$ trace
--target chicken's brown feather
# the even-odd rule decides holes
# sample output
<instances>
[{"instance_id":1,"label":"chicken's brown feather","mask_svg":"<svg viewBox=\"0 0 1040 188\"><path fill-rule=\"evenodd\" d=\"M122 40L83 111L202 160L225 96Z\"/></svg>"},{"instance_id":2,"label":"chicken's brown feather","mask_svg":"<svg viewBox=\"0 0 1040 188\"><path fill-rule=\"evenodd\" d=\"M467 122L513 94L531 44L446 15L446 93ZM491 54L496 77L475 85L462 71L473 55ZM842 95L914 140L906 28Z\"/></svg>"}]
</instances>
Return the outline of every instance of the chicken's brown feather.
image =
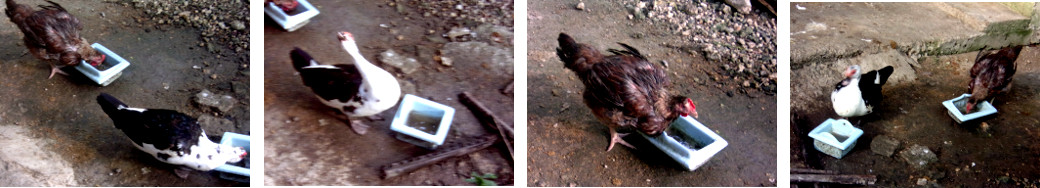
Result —
<instances>
[{"instance_id":1,"label":"chicken's brown feather","mask_svg":"<svg viewBox=\"0 0 1040 188\"><path fill-rule=\"evenodd\" d=\"M561 33L559 38L560 48L557 48L557 54L564 63L565 67L575 72L581 80L585 88L583 96L586 104L599 119L610 126L632 126L645 133L652 135L658 134L668 127L678 116L671 107L675 102L670 98L667 89L669 83L667 75L663 69L657 65L650 62L633 47L623 43L624 50L609 49L614 55L604 57L596 50L584 44L575 42L570 36Z\"/></svg>"},{"instance_id":2,"label":"chicken's brown feather","mask_svg":"<svg viewBox=\"0 0 1040 188\"><path fill-rule=\"evenodd\" d=\"M83 28L79 20L69 13L60 5L56 3L48 1L51 5L40 5L41 10L34 10L29 6L17 4L12 0L7 0L8 9L5 11L12 22L16 24L24 35L23 40L25 44L33 53L38 58L46 60L57 60L60 64L69 65L74 65L85 59L102 55L90 47L87 41L80 37L79 31Z\"/></svg>"}]
</instances>

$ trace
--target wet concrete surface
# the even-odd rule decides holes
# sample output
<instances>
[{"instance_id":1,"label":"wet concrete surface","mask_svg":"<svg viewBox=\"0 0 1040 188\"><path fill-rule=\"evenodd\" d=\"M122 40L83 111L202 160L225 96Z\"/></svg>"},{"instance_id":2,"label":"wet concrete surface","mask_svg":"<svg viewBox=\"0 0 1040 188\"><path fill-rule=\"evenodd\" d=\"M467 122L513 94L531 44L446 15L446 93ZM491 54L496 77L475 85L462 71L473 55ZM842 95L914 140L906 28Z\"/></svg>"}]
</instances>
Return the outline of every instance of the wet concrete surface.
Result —
<instances>
[{"instance_id":1,"label":"wet concrete surface","mask_svg":"<svg viewBox=\"0 0 1040 188\"><path fill-rule=\"evenodd\" d=\"M815 150L807 132L828 118L838 118L829 105L829 96L815 96L821 107L805 104L792 104L792 140L797 142L792 143L792 168L812 168L832 170L845 174L872 174L878 177L877 187L908 187L916 185L923 178L926 185L978 187L1033 187L1040 184L1040 169L1033 165L1040 154L1040 145L1036 144L1040 135L1040 118L1035 111L1040 108L1040 77L1040 48L1026 47L1017 60L1017 69L1010 93L996 96L994 104L999 113L986 120L989 128L984 130L977 124L958 125L947 113L941 102L966 93L970 70L977 52L945 56L929 56L916 61L921 65L915 69L916 79L905 82L883 86L885 98L880 107L875 107L874 114L850 120L865 132L851 152L840 160L825 155ZM877 135L884 135L894 138L902 143L897 153L915 144L925 146L937 154L939 161L920 168L908 167L908 163L896 155L890 157L874 154L870 149L870 143ZM807 76L791 78L793 83L807 78ZM803 97L801 93L792 92L792 98ZM840 72L833 72L835 78Z\"/></svg>"},{"instance_id":2,"label":"wet concrete surface","mask_svg":"<svg viewBox=\"0 0 1040 188\"><path fill-rule=\"evenodd\" d=\"M735 81L723 80L717 84L709 79L720 78L719 67L698 54L690 54L668 46L683 46L683 41L665 28L627 19L627 11L617 2L584 1L587 11L574 10L577 1L530 1L528 15L529 48L528 52L528 186L775 186L776 168L776 97L754 91L744 94L735 92ZM609 136L607 127L596 119L581 100L583 86L574 73L564 68L553 50L557 47L556 38L561 31L574 36L578 42L586 43L606 53L606 48L619 48L616 41L632 45L654 62L669 61L668 72L675 92L693 99L700 116L699 120L729 142L729 146L695 171L687 171L636 134L624 139L641 149L636 150L620 146L609 152L605 152Z\"/></svg>"},{"instance_id":3,"label":"wet concrete surface","mask_svg":"<svg viewBox=\"0 0 1040 188\"><path fill-rule=\"evenodd\" d=\"M445 34L453 26L476 27L468 23L421 16L413 3L401 9L389 5L389 1L315 1L311 3L322 12L301 29L287 33L269 18L265 18L264 31L264 56L265 76L264 80L265 140L265 185L473 185L464 181L472 172L496 174L499 178L492 180L501 185L513 183L513 169L507 151L494 146L471 154L453 158L399 176L386 179L382 177L382 166L431 152L420 147L396 139L389 126L398 107L394 107L377 115L383 119L358 118L372 127L366 135L358 135L334 115L334 111L320 102L309 88L305 87L293 68L288 55L292 47L300 47L324 64L353 64L350 56L341 48L335 32L350 31L357 40L365 59L389 70L397 76L405 94L412 94L455 108L454 120L446 142L459 141L492 133L479 124L471 111L458 100L458 93L469 92L505 122L513 122L513 96L500 93L500 89L512 81L512 65L493 65L492 57L477 49L469 54L446 50L444 56L454 59L454 66L446 66L421 57L456 44L429 41L426 36ZM378 54L389 49L419 60L420 68L413 73L405 74L387 66L379 60ZM511 44L496 44L486 41L477 41L483 43L511 50Z\"/></svg>"},{"instance_id":4,"label":"wet concrete surface","mask_svg":"<svg viewBox=\"0 0 1040 188\"><path fill-rule=\"evenodd\" d=\"M0 141L11 148L38 148L38 151L13 151L0 157L0 161L8 167L0 171L1 179L15 179L30 180L23 184L16 181L3 181L0 185L20 186L240 186L245 184L219 179L216 172L192 172L188 179L178 178L173 172L174 167L161 162L135 148L122 132L114 127L111 120L97 105L94 99L101 92L112 94L128 104L136 107L172 109L197 117L206 113L193 105L191 97L203 89L233 96L240 101L230 112L215 115L235 122L227 127L205 127L209 130L217 129L249 134L248 99L248 72L243 66L246 57L218 57L197 46L199 33L192 28L158 27L134 8L96 1L58 1L83 23L84 29L80 34L89 41L100 43L129 61L132 65L111 85L100 87L71 68L66 70L73 76L57 76L48 80L49 67L46 62L37 59L28 53L22 42L22 33L4 17L0 29L0 53L5 59L0 61L0 105L0 124L4 124L5 135ZM23 0L19 3L34 4L43 2ZM40 181L24 178L27 173ZM215 136L221 132L207 131Z\"/></svg>"}]
</instances>

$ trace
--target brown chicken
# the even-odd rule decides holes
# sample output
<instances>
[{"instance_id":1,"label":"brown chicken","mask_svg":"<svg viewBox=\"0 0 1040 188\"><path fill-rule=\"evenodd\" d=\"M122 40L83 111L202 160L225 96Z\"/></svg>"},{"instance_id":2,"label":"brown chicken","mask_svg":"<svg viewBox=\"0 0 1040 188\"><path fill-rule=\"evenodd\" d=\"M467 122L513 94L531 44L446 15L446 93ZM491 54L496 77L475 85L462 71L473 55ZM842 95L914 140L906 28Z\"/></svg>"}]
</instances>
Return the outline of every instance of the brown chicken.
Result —
<instances>
[{"instance_id":1,"label":"brown chicken","mask_svg":"<svg viewBox=\"0 0 1040 188\"><path fill-rule=\"evenodd\" d=\"M1009 91L1013 77L1016 71L1016 66L1015 62L1023 46L1015 46L1013 47L1006 47L999 50L981 51L977 56L970 73L972 79L969 84L969 91L972 95L968 101L965 110L970 113L978 102L990 100L994 97L994 94Z\"/></svg>"},{"instance_id":2,"label":"brown chicken","mask_svg":"<svg viewBox=\"0 0 1040 188\"><path fill-rule=\"evenodd\" d=\"M18 4L13 0L6 0L7 7L5 11L11 22L15 23L24 35L24 42L30 53L39 59L50 61L58 60L58 65L51 64L52 69L49 78L53 77L55 73L65 74L60 68L75 65L85 60L94 66L100 65L104 60L105 56L92 48L88 42L79 35L82 26L77 18L70 14L61 5L47 0L50 5L39 5L40 10L34 10L30 6Z\"/></svg>"},{"instance_id":3,"label":"brown chicken","mask_svg":"<svg viewBox=\"0 0 1040 188\"><path fill-rule=\"evenodd\" d=\"M642 132L649 135L659 135L675 120L680 116L697 115L696 109L691 99L677 95L670 95L666 87L670 84L667 75L663 69L657 65L649 62L641 53L627 44L619 43L625 50L609 49L613 55L605 56L595 49L587 45L578 43L567 34L561 33L558 38L559 46L556 50L559 57L564 63L565 67L573 71L581 80L585 87L583 94L584 101L598 119L609 127L610 135L610 143L606 151L611 151L615 143L620 143L629 147L635 148L620 138L626 135L617 133L617 129L623 127L633 127Z\"/></svg>"}]
</instances>

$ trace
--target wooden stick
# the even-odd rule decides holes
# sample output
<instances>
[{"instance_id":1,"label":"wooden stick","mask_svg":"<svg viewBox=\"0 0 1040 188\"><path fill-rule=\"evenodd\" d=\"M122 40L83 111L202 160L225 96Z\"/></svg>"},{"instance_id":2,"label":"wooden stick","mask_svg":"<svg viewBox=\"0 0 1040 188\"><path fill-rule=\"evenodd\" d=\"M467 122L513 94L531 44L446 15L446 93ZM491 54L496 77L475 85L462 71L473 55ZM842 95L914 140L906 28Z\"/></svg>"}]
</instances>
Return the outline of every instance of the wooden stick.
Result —
<instances>
[{"instance_id":1,"label":"wooden stick","mask_svg":"<svg viewBox=\"0 0 1040 188\"><path fill-rule=\"evenodd\" d=\"M813 169L795 168L791 168L790 170L792 174L840 174L836 171L827 170Z\"/></svg>"},{"instance_id":2,"label":"wooden stick","mask_svg":"<svg viewBox=\"0 0 1040 188\"><path fill-rule=\"evenodd\" d=\"M476 100L467 92L459 94L460 101L468 107L481 122L486 127L498 131L499 135L510 154L510 158L513 158L514 150L512 141L513 139L513 128L502 121L498 118L480 102Z\"/></svg>"},{"instance_id":3,"label":"wooden stick","mask_svg":"<svg viewBox=\"0 0 1040 188\"><path fill-rule=\"evenodd\" d=\"M790 174L791 182L814 182L829 183L850 184L869 185L873 185L876 183L877 179L875 175L838 175L816 174Z\"/></svg>"},{"instance_id":4,"label":"wooden stick","mask_svg":"<svg viewBox=\"0 0 1040 188\"><path fill-rule=\"evenodd\" d=\"M773 12L774 16L777 16L777 14L773 7L767 2L764 0L757 0L766 7L767 7L767 11L768 9L772 14Z\"/></svg>"},{"instance_id":5,"label":"wooden stick","mask_svg":"<svg viewBox=\"0 0 1040 188\"><path fill-rule=\"evenodd\" d=\"M498 137L494 135L487 135L476 138L475 140L465 141L459 144L447 145L435 152L408 159L390 164L383 167L384 179L397 176L406 173L413 171L426 166L431 165L449 158L469 154L481 150L490 146L498 140Z\"/></svg>"}]
</instances>

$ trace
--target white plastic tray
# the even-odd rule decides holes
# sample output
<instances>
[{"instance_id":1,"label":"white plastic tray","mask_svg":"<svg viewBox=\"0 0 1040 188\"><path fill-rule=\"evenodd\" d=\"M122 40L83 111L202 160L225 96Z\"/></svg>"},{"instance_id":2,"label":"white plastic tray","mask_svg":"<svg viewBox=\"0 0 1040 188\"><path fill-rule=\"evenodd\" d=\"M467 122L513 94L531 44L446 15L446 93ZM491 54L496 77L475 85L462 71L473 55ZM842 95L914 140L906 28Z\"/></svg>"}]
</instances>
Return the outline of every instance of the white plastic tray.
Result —
<instances>
[{"instance_id":1,"label":"white plastic tray","mask_svg":"<svg viewBox=\"0 0 1040 188\"><path fill-rule=\"evenodd\" d=\"M639 132L642 136L659 149L682 165L686 169L690 171L695 170L704 164L711 158L723 149L728 146L728 142L713 131L691 117L680 117L670 125L669 129L675 129L672 131L666 131L660 135L656 136L650 136L643 133ZM699 149L692 149L685 146L670 136L668 132L672 132L679 133L678 137L688 142L694 142L697 146L704 146Z\"/></svg>"},{"instance_id":2,"label":"white plastic tray","mask_svg":"<svg viewBox=\"0 0 1040 188\"><path fill-rule=\"evenodd\" d=\"M309 20L319 14L319 10L314 7L306 0L298 0L299 6L293 11L300 12L291 16L278 7L272 2L265 5L264 12L280 25L284 29L290 32L294 31L309 23Z\"/></svg>"},{"instance_id":3,"label":"white plastic tray","mask_svg":"<svg viewBox=\"0 0 1040 188\"><path fill-rule=\"evenodd\" d=\"M119 77L124 69L128 67L130 63L117 54L111 51L105 47L97 43L94 43L90 46L99 52L107 56L106 57L102 64L110 67L104 71L100 71L90 65L85 61L81 61L75 68L96 83L102 86L107 86Z\"/></svg>"},{"instance_id":4,"label":"white plastic tray","mask_svg":"<svg viewBox=\"0 0 1040 188\"><path fill-rule=\"evenodd\" d=\"M859 137L861 137L864 132L860 129L852 126L850 122L844 119L837 120L833 119L828 119L812 130L808 135L814 139L814 145L816 149L824 153L839 159L850 152L855 145ZM844 140L839 140L838 137L844 137Z\"/></svg>"},{"instance_id":5,"label":"white plastic tray","mask_svg":"<svg viewBox=\"0 0 1040 188\"><path fill-rule=\"evenodd\" d=\"M400 106L393 119L391 125L391 130L399 133L397 138L404 141L430 149L434 149L438 146L442 145L449 131L455 110L454 108L428 100L410 94L406 94L401 101ZM413 111L427 116L440 117L440 121L434 135L426 132L407 125L406 122Z\"/></svg>"},{"instance_id":6,"label":"white plastic tray","mask_svg":"<svg viewBox=\"0 0 1040 188\"><path fill-rule=\"evenodd\" d=\"M949 100L942 102L943 106L948 110L948 114L958 123L961 123L977 119L997 113L997 111L993 105L987 101L983 101L977 104L978 111L973 113L965 114L961 113L960 108L966 105L968 98L972 95L968 94L964 94L959 97Z\"/></svg>"}]
</instances>

